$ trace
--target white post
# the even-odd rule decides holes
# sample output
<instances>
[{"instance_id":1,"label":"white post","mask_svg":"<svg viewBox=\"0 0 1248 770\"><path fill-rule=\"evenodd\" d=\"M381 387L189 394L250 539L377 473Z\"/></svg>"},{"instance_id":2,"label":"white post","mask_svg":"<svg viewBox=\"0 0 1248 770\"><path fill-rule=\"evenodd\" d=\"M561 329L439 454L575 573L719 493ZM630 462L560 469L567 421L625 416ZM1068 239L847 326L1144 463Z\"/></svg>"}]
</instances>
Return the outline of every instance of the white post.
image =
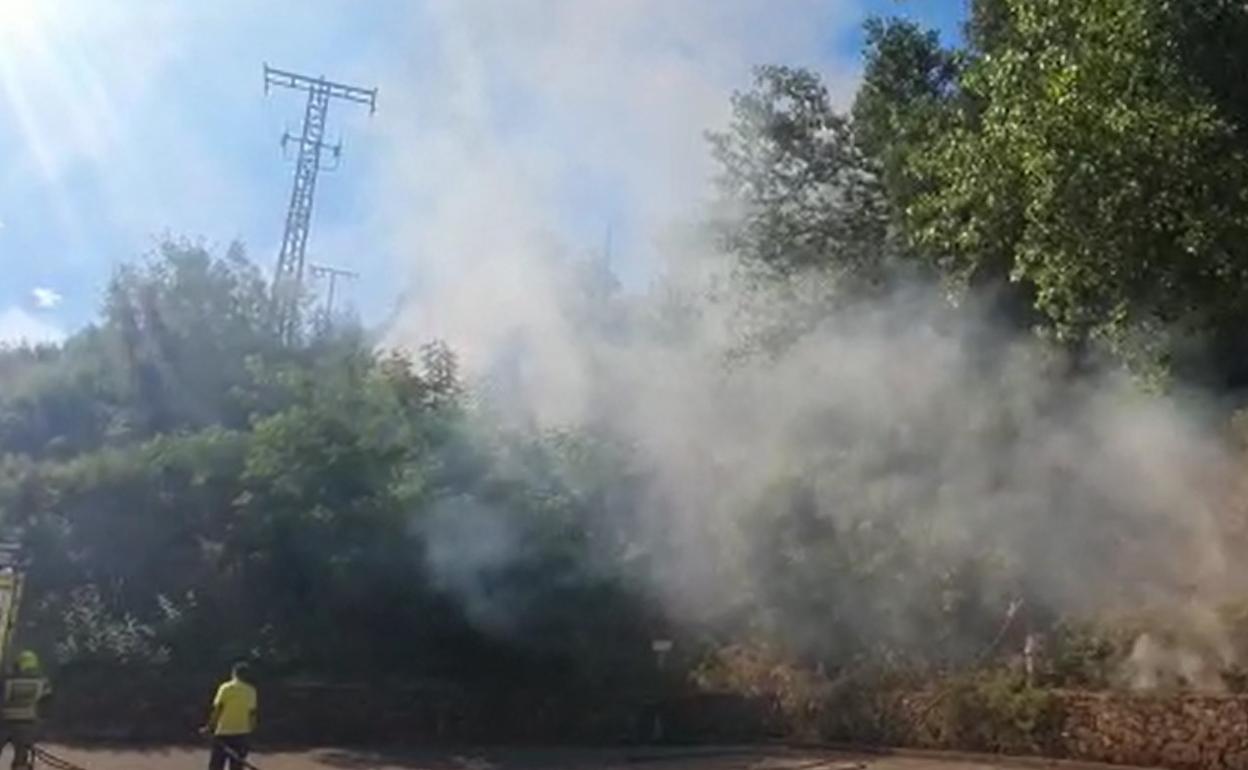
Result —
<instances>
[{"instance_id":1,"label":"white post","mask_svg":"<svg viewBox=\"0 0 1248 770\"><path fill-rule=\"evenodd\" d=\"M656 658L656 666L661 676L664 670L666 658L673 646L673 641L666 639L653 639L651 645L652 651ZM660 705L662 700L656 702L652 735L652 740L657 743L663 739L663 728Z\"/></svg>"}]
</instances>

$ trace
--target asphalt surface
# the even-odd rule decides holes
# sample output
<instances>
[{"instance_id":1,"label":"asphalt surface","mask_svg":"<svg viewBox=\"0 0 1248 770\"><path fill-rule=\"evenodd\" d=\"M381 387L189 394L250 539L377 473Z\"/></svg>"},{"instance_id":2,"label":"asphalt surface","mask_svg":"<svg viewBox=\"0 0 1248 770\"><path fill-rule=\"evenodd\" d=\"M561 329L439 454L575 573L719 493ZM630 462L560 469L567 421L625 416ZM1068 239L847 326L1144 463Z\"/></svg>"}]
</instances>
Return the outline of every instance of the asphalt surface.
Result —
<instances>
[{"instance_id":1,"label":"asphalt surface","mask_svg":"<svg viewBox=\"0 0 1248 770\"><path fill-rule=\"evenodd\" d=\"M515 750L493 749L374 751L327 748L256 753L249 758L259 770L672 770L933 770L1017 768L1017 764L980 759L885 756L857 756L823 751L738 749L728 748L637 750ZM46 745L42 748L84 770L206 770L207 749L188 747L148 748L107 748ZM36 770L49 770L48 765L36 764ZM7 750L0 761L6 763L9 758Z\"/></svg>"}]
</instances>

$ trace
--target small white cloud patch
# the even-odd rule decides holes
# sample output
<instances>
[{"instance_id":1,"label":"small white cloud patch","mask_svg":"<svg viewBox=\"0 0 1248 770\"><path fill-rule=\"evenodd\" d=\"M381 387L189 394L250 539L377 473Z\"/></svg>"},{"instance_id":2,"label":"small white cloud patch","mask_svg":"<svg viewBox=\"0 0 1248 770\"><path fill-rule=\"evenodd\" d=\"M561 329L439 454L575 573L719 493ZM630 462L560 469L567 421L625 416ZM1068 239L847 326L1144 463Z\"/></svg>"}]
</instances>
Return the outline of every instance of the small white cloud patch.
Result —
<instances>
[{"instance_id":1,"label":"small white cloud patch","mask_svg":"<svg viewBox=\"0 0 1248 770\"><path fill-rule=\"evenodd\" d=\"M66 334L60 327L35 316L20 307L13 306L0 311L0 348L28 345L58 344L65 339Z\"/></svg>"},{"instance_id":2,"label":"small white cloud patch","mask_svg":"<svg viewBox=\"0 0 1248 770\"><path fill-rule=\"evenodd\" d=\"M31 290L31 297L35 307L46 310L53 309L60 305L63 299L63 295L53 289L44 287L37 287Z\"/></svg>"}]
</instances>

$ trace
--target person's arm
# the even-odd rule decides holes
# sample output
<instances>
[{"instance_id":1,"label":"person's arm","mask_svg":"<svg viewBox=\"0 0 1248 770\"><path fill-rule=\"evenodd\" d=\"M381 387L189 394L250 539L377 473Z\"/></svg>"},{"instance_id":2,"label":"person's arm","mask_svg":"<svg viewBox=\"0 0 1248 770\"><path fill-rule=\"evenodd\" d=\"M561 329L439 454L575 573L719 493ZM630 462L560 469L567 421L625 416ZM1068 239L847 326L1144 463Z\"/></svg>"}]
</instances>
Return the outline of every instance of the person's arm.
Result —
<instances>
[{"instance_id":1,"label":"person's arm","mask_svg":"<svg viewBox=\"0 0 1248 770\"><path fill-rule=\"evenodd\" d=\"M258 694L253 700L252 707L249 713L249 732L255 732L258 722Z\"/></svg>"},{"instance_id":2,"label":"person's arm","mask_svg":"<svg viewBox=\"0 0 1248 770\"><path fill-rule=\"evenodd\" d=\"M222 689L219 687L212 703L212 707L207 721L200 731L201 733L206 734L214 732L221 714L223 707Z\"/></svg>"},{"instance_id":3,"label":"person's arm","mask_svg":"<svg viewBox=\"0 0 1248 770\"><path fill-rule=\"evenodd\" d=\"M201 733L209 734L214 732L218 721L220 717L222 708L219 704L214 704L207 721L201 729Z\"/></svg>"}]
</instances>

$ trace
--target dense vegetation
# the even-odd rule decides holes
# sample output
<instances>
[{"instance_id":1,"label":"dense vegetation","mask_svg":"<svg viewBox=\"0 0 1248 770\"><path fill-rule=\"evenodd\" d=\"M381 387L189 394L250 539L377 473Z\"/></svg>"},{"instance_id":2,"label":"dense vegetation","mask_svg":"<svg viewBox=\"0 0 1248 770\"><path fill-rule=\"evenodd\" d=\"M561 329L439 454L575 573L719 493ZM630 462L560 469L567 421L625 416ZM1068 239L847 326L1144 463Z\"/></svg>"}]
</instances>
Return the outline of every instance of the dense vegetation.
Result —
<instances>
[{"instance_id":1,"label":"dense vegetation","mask_svg":"<svg viewBox=\"0 0 1248 770\"><path fill-rule=\"evenodd\" d=\"M432 342L415 357L383 349L348 324L286 348L272 334L263 280L238 247L216 257L193 243L173 243L115 274L97 322L58 347L0 352L0 510L5 525L26 544L33 566L24 634L66 662L103 661L201 670L238 655L256 656L270 672L321 676L557 681L593 687L635 684L652 666L650 639L677 634L686 666L711 650L697 676L723 683L713 661L754 659L733 645L758 643L823 667L970 665L998 653L1010 602L1028 593L1007 540L996 551L948 556L915 532L924 507L862 527L877 501L843 503L863 518L841 529L812 502L812 486L840 472L833 462L777 470L743 526L748 549L732 552L759 580L725 609L692 625L675 623L654 578L655 543L638 543L634 522L646 512L646 464L607 430L506 428L459 370L454 351ZM745 283L790 300L759 345L771 356L843 308L889 296L905 283L935 281L949 289L950 312L989 300L994 327L1010 338L1037 338L1060 359L1067 382L1122 365L1156 388L1195 384L1233 402L1248 372L1248 48L1248 9L1240 2L977 0L960 50L904 20L871 23L863 83L851 111L838 114L815 73L780 67L760 67L754 87L734 96L732 123L708 138L722 171L715 234ZM1061 606L1032 602L1031 624L1054 632L1052 681L1103 684L1107 643L1076 628ZM842 424L886 465L943 453L939 430L917 447L908 433ZM1032 404L1007 404L983 433L1007 442L1017 410L1045 411L1067 391L1046 390ZM1093 499L1072 470L1068 507ZM1120 533L1095 530L1088 552L1118 541ZM1060 519L1025 533L1032 546Z\"/></svg>"},{"instance_id":2,"label":"dense vegetation","mask_svg":"<svg viewBox=\"0 0 1248 770\"><path fill-rule=\"evenodd\" d=\"M588 570L590 500L559 482L559 464L574 461L579 448L557 436L494 445L465 413L454 355L442 345L428 345L418 360L374 351L364 337L348 329L289 350L276 344L269 330L262 280L237 249L217 260L196 246L170 243L148 263L121 271L109 288L103 319L59 349L15 350L5 354L0 498L8 526L21 533L34 566L25 618L32 633L64 659L219 666L229 656L256 655L273 670L348 677L368 674L490 676L496 669L537 670L575 658L588 670L628 675L617 660L598 661L593 639L635 637L618 586ZM505 505L518 556L495 570L467 576L511 608L515 618L473 618L422 565L428 560L459 558L429 551L422 529L438 526L442 541L472 541L471 518ZM505 624L509 646L497 643L493 623Z\"/></svg>"}]
</instances>

